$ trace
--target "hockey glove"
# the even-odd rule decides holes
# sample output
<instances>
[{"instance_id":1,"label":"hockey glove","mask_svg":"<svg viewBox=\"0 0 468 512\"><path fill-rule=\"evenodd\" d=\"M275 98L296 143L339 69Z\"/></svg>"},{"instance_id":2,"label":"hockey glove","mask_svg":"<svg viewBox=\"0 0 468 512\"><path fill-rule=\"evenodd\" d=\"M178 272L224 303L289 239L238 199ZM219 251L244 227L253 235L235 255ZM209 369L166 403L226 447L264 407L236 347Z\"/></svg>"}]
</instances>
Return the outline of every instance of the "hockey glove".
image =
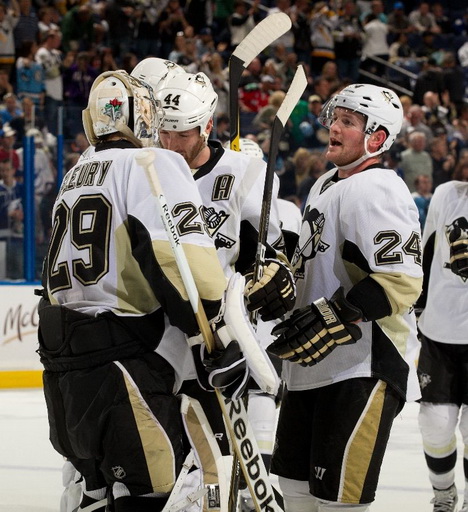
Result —
<instances>
[{"instance_id":1,"label":"hockey glove","mask_svg":"<svg viewBox=\"0 0 468 512\"><path fill-rule=\"evenodd\" d=\"M210 353L206 350L205 344L201 342L200 337L195 337L188 340L192 345L192 351L197 374L197 379L201 387L207 391L214 391L215 388L221 390L224 396L229 397L235 400L243 396L246 392L250 374L246 361L237 341L233 340L224 348L218 348Z\"/></svg>"},{"instance_id":2,"label":"hockey glove","mask_svg":"<svg viewBox=\"0 0 468 512\"><path fill-rule=\"evenodd\" d=\"M329 301L323 297L308 306L295 310L287 320L280 323L272 330L272 334L279 337L266 350L282 358L299 364L303 366L312 366L320 362L326 357L339 345L348 345L356 342L362 335L360 328L352 322L362 319L363 315L360 309L348 302L344 296L343 288L341 286Z\"/></svg>"},{"instance_id":3,"label":"hockey glove","mask_svg":"<svg viewBox=\"0 0 468 512\"><path fill-rule=\"evenodd\" d=\"M468 231L459 227L455 227L450 233L449 237L450 253L450 268L453 273L463 278L468 278Z\"/></svg>"},{"instance_id":4,"label":"hockey glove","mask_svg":"<svg viewBox=\"0 0 468 512\"><path fill-rule=\"evenodd\" d=\"M266 260L263 269L263 274L260 280L254 284L251 275L246 276L247 283L245 293L248 300L247 309L252 312L258 310L263 321L273 320L279 318L294 307L296 295L296 289L293 276L289 268L284 264L277 260Z\"/></svg>"}]
</instances>

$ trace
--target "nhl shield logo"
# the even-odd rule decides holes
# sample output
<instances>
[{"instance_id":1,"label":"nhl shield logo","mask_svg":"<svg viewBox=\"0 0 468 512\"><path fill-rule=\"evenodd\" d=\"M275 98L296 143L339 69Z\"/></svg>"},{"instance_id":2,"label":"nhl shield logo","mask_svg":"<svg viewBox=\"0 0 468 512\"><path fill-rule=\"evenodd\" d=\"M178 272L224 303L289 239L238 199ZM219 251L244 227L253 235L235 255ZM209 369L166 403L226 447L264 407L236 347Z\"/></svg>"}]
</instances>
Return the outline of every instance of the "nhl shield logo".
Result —
<instances>
[{"instance_id":1,"label":"nhl shield logo","mask_svg":"<svg viewBox=\"0 0 468 512\"><path fill-rule=\"evenodd\" d=\"M112 469L114 475L117 479L121 480L126 477L126 473L124 469L120 466L113 466Z\"/></svg>"}]
</instances>

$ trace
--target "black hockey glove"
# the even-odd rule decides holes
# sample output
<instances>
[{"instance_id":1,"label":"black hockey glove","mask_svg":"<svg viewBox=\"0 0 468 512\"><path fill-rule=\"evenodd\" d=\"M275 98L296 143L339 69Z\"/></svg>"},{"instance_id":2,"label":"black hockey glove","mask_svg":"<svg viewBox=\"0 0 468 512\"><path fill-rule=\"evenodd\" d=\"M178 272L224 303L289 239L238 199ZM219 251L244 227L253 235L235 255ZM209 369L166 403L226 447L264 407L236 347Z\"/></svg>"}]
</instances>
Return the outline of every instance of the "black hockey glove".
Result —
<instances>
[{"instance_id":1,"label":"black hockey glove","mask_svg":"<svg viewBox=\"0 0 468 512\"><path fill-rule=\"evenodd\" d=\"M450 253L450 268L453 273L463 278L468 278L468 231L459 227L455 227L450 233L449 237Z\"/></svg>"},{"instance_id":2,"label":"black hockey glove","mask_svg":"<svg viewBox=\"0 0 468 512\"><path fill-rule=\"evenodd\" d=\"M326 357L339 345L348 345L356 342L362 335L360 328L352 322L362 319L363 315L360 309L348 302L344 296L343 288L341 286L329 301L323 297L308 306L295 310L288 319L280 323L272 330L272 334L279 337L266 350L282 358L299 364L303 366L312 366L320 362Z\"/></svg>"},{"instance_id":3,"label":"black hockey glove","mask_svg":"<svg viewBox=\"0 0 468 512\"><path fill-rule=\"evenodd\" d=\"M204 343L194 343L191 340L193 354L199 385L207 391L214 391L215 388L221 390L224 396L232 398L234 400L242 397L246 392L250 374L245 358L236 340L232 340L225 348L217 348L209 354Z\"/></svg>"},{"instance_id":4,"label":"black hockey glove","mask_svg":"<svg viewBox=\"0 0 468 512\"><path fill-rule=\"evenodd\" d=\"M248 300L247 309L252 312L258 310L263 321L273 320L279 318L294 307L296 292L295 282L292 274L289 268L284 264L278 260L267 259L263 268L263 274L260 280L254 284L250 273L246 275L246 283L245 294Z\"/></svg>"}]
</instances>

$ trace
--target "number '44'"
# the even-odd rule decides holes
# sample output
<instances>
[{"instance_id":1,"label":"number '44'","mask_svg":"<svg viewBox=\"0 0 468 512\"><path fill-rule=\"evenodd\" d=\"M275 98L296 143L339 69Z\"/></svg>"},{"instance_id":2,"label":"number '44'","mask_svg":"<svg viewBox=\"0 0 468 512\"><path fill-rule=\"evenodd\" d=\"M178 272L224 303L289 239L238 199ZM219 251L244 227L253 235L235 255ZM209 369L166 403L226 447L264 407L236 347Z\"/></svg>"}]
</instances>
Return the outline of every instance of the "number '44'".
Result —
<instances>
[{"instance_id":1,"label":"number '44'","mask_svg":"<svg viewBox=\"0 0 468 512\"><path fill-rule=\"evenodd\" d=\"M164 98L165 105L172 105L179 106L180 98L180 94L175 95L169 94Z\"/></svg>"}]
</instances>

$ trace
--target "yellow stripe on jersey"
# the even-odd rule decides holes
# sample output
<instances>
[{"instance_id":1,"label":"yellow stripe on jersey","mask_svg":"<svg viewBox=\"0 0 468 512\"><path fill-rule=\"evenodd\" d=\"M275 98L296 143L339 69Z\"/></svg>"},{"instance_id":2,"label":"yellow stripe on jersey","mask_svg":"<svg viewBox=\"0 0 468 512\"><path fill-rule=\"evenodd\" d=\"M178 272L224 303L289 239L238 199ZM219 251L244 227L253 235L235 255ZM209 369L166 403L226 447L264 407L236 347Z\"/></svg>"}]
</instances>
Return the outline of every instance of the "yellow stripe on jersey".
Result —
<instances>
[{"instance_id":1,"label":"yellow stripe on jersey","mask_svg":"<svg viewBox=\"0 0 468 512\"><path fill-rule=\"evenodd\" d=\"M118 362L114 362L122 371L128 393L130 402L141 441L142 447L145 454L148 471L154 492L168 493L172 490L176 479L174 454L172 445L165 431L158 421L141 395L137 386L123 365Z\"/></svg>"},{"instance_id":2,"label":"yellow stripe on jersey","mask_svg":"<svg viewBox=\"0 0 468 512\"><path fill-rule=\"evenodd\" d=\"M403 314L408 312L408 311L416 301L420 295L422 290L422 277L415 278L403 273L373 273L369 276L376 281L384 290L390 303L393 314Z\"/></svg>"},{"instance_id":3,"label":"yellow stripe on jersey","mask_svg":"<svg viewBox=\"0 0 468 512\"><path fill-rule=\"evenodd\" d=\"M378 381L359 420L356 424L355 430L349 440L345 451L341 476L340 488L338 496L338 501L345 503L358 504L360 500L373 454L375 445L377 440L380 421L384 404L385 394L387 384L382 381Z\"/></svg>"},{"instance_id":4,"label":"yellow stripe on jersey","mask_svg":"<svg viewBox=\"0 0 468 512\"><path fill-rule=\"evenodd\" d=\"M191 244L182 244L201 299L204 300L216 301L222 299L226 284L226 280L215 249L214 247L203 247ZM169 281L179 292L184 299L189 300L184 286L169 242L153 240L153 248L163 272Z\"/></svg>"},{"instance_id":5,"label":"yellow stripe on jersey","mask_svg":"<svg viewBox=\"0 0 468 512\"><path fill-rule=\"evenodd\" d=\"M117 288L116 293L119 311L128 314L152 313L159 305L148 281L145 277L138 263L132 255L130 242L126 225L123 224L115 230L115 249L116 255L115 259L117 266Z\"/></svg>"}]
</instances>

